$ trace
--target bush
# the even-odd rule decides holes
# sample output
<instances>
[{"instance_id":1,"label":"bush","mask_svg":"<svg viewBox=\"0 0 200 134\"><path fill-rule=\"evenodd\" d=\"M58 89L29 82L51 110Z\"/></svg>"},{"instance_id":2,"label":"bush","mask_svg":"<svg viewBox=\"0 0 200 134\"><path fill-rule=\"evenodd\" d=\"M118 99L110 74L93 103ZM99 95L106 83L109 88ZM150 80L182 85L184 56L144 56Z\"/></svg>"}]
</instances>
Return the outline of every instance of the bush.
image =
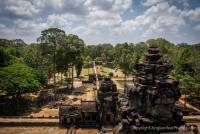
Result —
<instances>
[{"instance_id":1,"label":"bush","mask_svg":"<svg viewBox=\"0 0 200 134\"><path fill-rule=\"evenodd\" d=\"M107 75L109 75L109 77L113 77L113 72L111 72Z\"/></svg>"}]
</instances>

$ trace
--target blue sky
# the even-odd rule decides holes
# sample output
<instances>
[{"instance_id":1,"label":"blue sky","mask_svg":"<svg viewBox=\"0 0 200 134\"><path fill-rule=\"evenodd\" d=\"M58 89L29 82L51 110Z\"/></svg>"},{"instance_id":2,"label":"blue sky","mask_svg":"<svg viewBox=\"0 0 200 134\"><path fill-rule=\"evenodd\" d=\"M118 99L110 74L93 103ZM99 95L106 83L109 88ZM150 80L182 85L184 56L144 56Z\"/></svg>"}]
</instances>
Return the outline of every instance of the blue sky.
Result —
<instances>
[{"instance_id":1,"label":"blue sky","mask_svg":"<svg viewBox=\"0 0 200 134\"><path fill-rule=\"evenodd\" d=\"M152 38L157 38L162 37L174 43L180 43L184 42L189 43L200 43L200 0L0 0L0 38L6 38L10 39L21 38L27 43L36 42L36 38L40 36L40 31L52 27L56 27L64 30L68 34L76 34L82 38L88 45L92 44L105 43L132 42L136 43L142 41Z\"/></svg>"}]
</instances>

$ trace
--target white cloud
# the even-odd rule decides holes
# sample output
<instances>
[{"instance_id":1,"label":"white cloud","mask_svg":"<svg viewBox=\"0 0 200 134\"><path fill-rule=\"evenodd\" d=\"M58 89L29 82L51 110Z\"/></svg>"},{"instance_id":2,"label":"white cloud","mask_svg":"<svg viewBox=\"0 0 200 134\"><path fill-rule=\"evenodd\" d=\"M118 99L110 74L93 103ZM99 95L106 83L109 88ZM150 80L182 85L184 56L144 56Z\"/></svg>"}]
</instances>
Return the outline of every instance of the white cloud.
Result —
<instances>
[{"instance_id":1,"label":"white cloud","mask_svg":"<svg viewBox=\"0 0 200 134\"><path fill-rule=\"evenodd\" d=\"M94 26L98 25L99 26L111 26L120 23L122 20L120 13L122 13L130 8L132 4L132 0L89 0L85 0L84 3L79 0L77 1L79 2L72 0L68 0L67 4L65 1L66 6L63 6L63 4L58 4L61 3L66 0L59 0L58 2L54 3L56 1L50 0L49 5L55 5L55 7L61 7L59 8L66 7L67 9L67 6L71 8L74 7L79 7L76 5L83 6L80 8L83 8L89 12L86 14L78 14L71 12L59 14L52 14L48 16L48 20L51 23L55 22L56 19L60 20L60 22L58 21L56 22L60 23L61 21L62 25L67 24L72 21L72 22L81 21L82 22L84 18L86 23L87 21L89 25Z\"/></svg>"},{"instance_id":2,"label":"white cloud","mask_svg":"<svg viewBox=\"0 0 200 134\"><path fill-rule=\"evenodd\" d=\"M88 15L89 22L88 22L91 26L96 27L102 27L106 26L104 27L112 26L118 24L122 21L121 16L118 14L113 13L104 11L102 10L95 10L97 11L90 12L89 17Z\"/></svg>"},{"instance_id":3,"label":"white cloud","mask_svg":"<svg viewBox=\"0 0 200 134\"><path fill-rule=\"evenodd\" d=\"M15 29L14 27L10 28L7 28L5 25L1 24L0 24L0 37L3 38L10 39L14 38L18 38L19 36L16 34Z\"/></svg>"},{"instance_id":4,"label":"white cloud","mask_svg":"<svg viewBox=\"0 0 200 134\"><path fill-rule=\"evenodd\" d=\"M4 24L0 24L0 28L5 28L6 26Z\"/></svg>"},{"instance_id":5,"label":"white cloud","mask_svg":"<svg viewBox=\"0 0 200 134\"><path fill-rule=\"evenodd\" d=\"M15 27L17 31L17 32L21 33L22 32L29 32L27 33L35 32L39 32L49 27L46 23L36 21L32 20L24 20L18 19L20 20L15 21Z\"/></svg>"},{"instance_id":6,"label":"white cloud","mask_svg":"<svg viewBox=\"0 0 200 134\"><path fill-rule=\"evenodd\" d=\"M67 29L67 31L78 31L72 29L77 29L77 25L84 27L85 32L80 32L85 34L96 33L96 34L103 30L109 30L113 27L120 24L122 21L122 13L127 10L132 6L132 0L100 0L102 1L96 0L85 0L84 4L82 6L88 11L87 14L78 14L70 12L69 13L59 14L53 14L49 15L47 21L48 25L61 27L65 29Z\"/></svg>"},{"instance_id":7,"label":"white cloud","mask_svg":"<svg viewBox=\"0 0 200 134\"><path fill-rule=\"evenodd\" d=\"M155 32L177 32L180 28L182 26L185 24L185 21L181 13L181 10L178 9L174 6L170 6L167 2L163 2L156 5L152 6L143 13L145 14L136 17L135 19L125 21L121 23L120 27L116 27L114 30L115 33L118 32L120 33L122 31L126 32L129 31L129 32L137 30L143 30L147 29L145 33L145 34Z\"/></svg>"},{"instance_id":8,"label":"white cloud","mask_svg":"<svg viewBox=\"0 0 200 134\"><path fill-rule=\"evenodd\" d=\"M25 16L32 16L36 14L40 11L38 7L35 4L34 6L34 2L29 1L25 0L6 0L5 3L5 7L2 8L5 8L6 11L11 12L16 15Z\"/></svg>"},{"instance_id":9,"label":"white cloud","mask_svg":"<svg viewBox=\"0 0 200 134\"><path fill-rule=\"evenodd\" d=\"M200 31L200 24L199 24L194 27L194 28L196 31Z\"/></svg>"},{"instance_id":10,"label":"white cloud","mask_svg":"<svg viewBox=\"0 0 200 134\"><path fill-rule=\"evenodd\" d=\"M191 0L177 0L178 3L182 4L185 9L186 9L190 6L189 1Z\"/></svg>"},{"instance_id":11,"label":"white cloud","mask_svg":"<svg viewBox=\"0 0 200 134\"><path fill-rule=\"evenodd\" d=\"M97 10L102 10L112 12L122 12L128 9L132 6L132 0L86 0L85 3L85 4L89 9L90 11Z\"/></svg>"},{"instance_id":12,"label":"white cloud","mask_svg":"<svg viewBox=\"0 0 200 134\"><path fill-rule=\"evenodd\" d=\"M172 35L180 30L184 25L188 25L188 22L195 21L200 21L200 8L193 9L183 8L188 6L187 0L179 0L173 3L172 0L144 0L141 2L147 9L143 12L137 11L137 8L132 8L133 3L132 0L6 0L1 3L0 7L0 19L2 26L0 23L0 32L8 36L17 36L15 37L23 36L31 38L36 39L39 35L41 30L43 30L49 27L56 27L60 28L64 30L68 33L78 34L78 35L87 39L95 41L100 39L104 40L104 38L108 40L119 40L123 38L123 40L127 39L133 34L138 34L134 37L142 38L142 36L154 35L155 34L160 35L164 33ZM183 5L180 9L173 5L174 3L178 4ZM194 29L199 31L199 25L193 27ZM131 18L132 15L135 18ZM4 19L5 16L8 19ZM125 35L125 37L120 35Z\"/></svg>"},{"instance_id":13,"label":"white cloud","mask_svg":"<svg viewBox=\"0 0 200 134\"><path fill-rule=\"evenodd\" d=\"M132 5L132 0L104 0L100 1L96 0L76 0L78 1L70 0L57 0L59 1L51 0L44 0L38 1L34 0L31 5L37 9L37 13L27 14L28 15L33 15L43 11L44 10L48 11L49 15L47 15L47 20L41 19L37 20L37 17L33 20L18 19L14 21L14 26L15 32L19 35L25 35L27 36L33 33L33 37L37 34L38 35L42 29L43 30L49 27L56 27L60 28L64 30L68 33L78 34L85 37L89 35L101 35L107 30L111 29L122 22L122 16L123 12L129 9ZM52 13L48 10L52 9Z\"/></svg>"},{"instance_id":14,"label":"white cloud","mask_svg":"<svg viewBox=\"0 0 200 134\"><path fill-rule=\"evenodd\" d=\"M195 8L197 9L190 10L185 12L186 15L191 19L196 21L200 21L200 8Z\"/></svg>"},{"instance_id":15,"label":"white cloud","mask_svg":"<svg viewBox=\"0 0 200 134\"><path fill-rule=\"evenodd\" d=\"M59 14L61 15L57 14L52 14L48 16L47 21L47 22L49 26L53 26L56 27L54 26L62 27L69 26L76 22L79 22L84 21L84 16L82 16L71 14L67 14L67 13L65 14Z\"/></svg>"},{"instance_id":16,"label":"white cloud","mask_svg":"<svg viewBox=\"0 0 200 134\"><path fill-rule=\"evenodd\" d=\"M86 6L91 10L111 10L114 3L114 0L86 0L85 3Z\"/></svg>"},{"instance_id":17,"label":"white cloud","mask_svg":"<svg viewBox=\"0 0 200 134\"><path fill-rule=\"evenodd\" d=\"M149 29L150 30L153 32L178 32L180 27L184 25L185 23L185 21L179 16L167 16L169 17L163 16L159 16L155 23L152 24Z\"/></svg>"},{"instance_id":18,"label":"white cloud","mask_svg":"<svg viewBox=\"0 0 200 134\"><path fill-rule=\"evenodd\" d=\"M87 24L93 28L95 27L96 28L107 28L109 29L114 26L117 25L122 22L122 16L121 14L125 11L131 8L132 4L132 0L86 0L85 4L88 8L89 9L89 13L87 17L88 21L87 20Z\"/></svg>"},{"instance_id":19,"label":"white cloud","mask_svg":"<svg viewBox=\"0 0 200 134\"><path fill-rule=\"evenodd\" d=\"M131 7L132 5L132 0L115 0L113 7L113 11L119 11L120 12L125 11Z\"/></svg>"},{"instance_id":20,"label":"white cloud","mask_svg":"<svg viewBox=\"0 0 200 134\"><path fill-rule=\"evenodd\" d=\"M142 4L145 6L151 6L159 3L164 1L166 0L143 0Z\"/></svg>"}]
</instances>

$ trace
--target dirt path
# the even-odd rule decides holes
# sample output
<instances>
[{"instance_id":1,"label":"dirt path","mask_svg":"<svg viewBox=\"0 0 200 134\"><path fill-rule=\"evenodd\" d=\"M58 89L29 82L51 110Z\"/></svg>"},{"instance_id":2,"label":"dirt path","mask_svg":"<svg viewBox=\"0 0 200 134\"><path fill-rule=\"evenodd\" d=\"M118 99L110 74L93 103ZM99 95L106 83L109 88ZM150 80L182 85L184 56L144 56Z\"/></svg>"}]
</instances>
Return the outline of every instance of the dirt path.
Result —
<instances>
[{"instance_id":1,"label":"dirt path","mask_svg":"<svg viewBox=\"0 0 200 134\"><path fill-rule=\"evenodd\" d=\"M191 115L187 116L183 116L183 119L187 122L191 122L195 121L200 123L200 115Z\"/></svg>"},{"instance_id":2,"label":"dirt path","mask_svg":"<svg viewBox=\"0 0 200 134\"><path fill-rule=\"evenodd\" d=\"M98 90L99 89L99 85L98 74L99 73L96 66L95 61L93 61L93 67L94 73L96 77L96 89Z\"/></svg>"},{"instance_id":3,"label":"dirt path","mask_svg":"<svg viewBox=\"0 0 200 134\"><path fill-rule=\"evenodd\" d=\"M29 127L25 126L21 126L19 127L1 127L0 130L0 134L70 134L70 130L69 132L68 129L64 128L60 128L55 126L48 127L50 126L40 127L42 126L35 127L27 126ZM97 129L90 129L84 128L86 129L81 128L77 128L79 129L76 129L76 134L99 134L99 130Z\"/></svg>"},{"instance_id":4,"label":"dirt path","mask_svg":"<svg viewBox=\"0 0 200 134\"><path fill-rule=\"evenodd\" d=\"M34 118L30 119L32 118L0 118L0 123L25 123L23 122L32 123L47 123L45 122L59 123L59 119L47 119L43 118L45 119Z\"/></svg>"},{"instance_id":5,"label":"dirt path","mask_svg":"<svg viewBox=\"0 0 200 134\"><path fill-rule=\"evenodd\" d=\"M179 99L179 103L186 106L187 108L195 110L195 111L200 113L200 110L197 108L186 102L185 104L185 101L183 99Z\"/></svg>"},{"instance_id":6,"label":"dirt path","mask_svg":"<svg viewBox=\"0 0 200 134\"><path fill-rule=\"evenodd\" d=\"M46 108L48 107L44 108L46 107L42 108L39 112L33 112L28 116L39 117L47 117L51 116L52 117L56 117L57 116L58 118L58 109L52 108L54 109Z\"/></svg>"},{"instance_id":7,"label":"dirt path","mask_svg":"<svg viewBox=\"0 0 200 134\"><path fill-rule=\"evenodd\" d=\"M93 89L93 85L88 84L87 86L87 90L85 94L81 97L83 101L84 100L89 101L94 101L95 99L95 91Z\"/></svg>"},{"instance_id":8,"label":"dirt path","mask_svg":"<svg viewBox=\"0 0 200 134\"><path fill-rule=\"evenodd\" d=\"M133 79L133 77L127 77L126 80L128 81L132 81ZM124 76L123 78L112 78L115 80L124 80Z\"/></svg>"}]
</instances>

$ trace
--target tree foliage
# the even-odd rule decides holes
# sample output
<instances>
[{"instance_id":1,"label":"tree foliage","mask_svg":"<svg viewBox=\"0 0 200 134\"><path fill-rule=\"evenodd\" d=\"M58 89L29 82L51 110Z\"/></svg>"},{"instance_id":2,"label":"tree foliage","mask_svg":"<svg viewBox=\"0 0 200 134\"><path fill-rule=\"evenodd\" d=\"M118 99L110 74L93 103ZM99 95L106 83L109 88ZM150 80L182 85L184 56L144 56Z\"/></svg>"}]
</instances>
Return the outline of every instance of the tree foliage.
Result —
<instances>
[{"instance_id":1,"label":"tree foliage","mask_svg":"<svg viewBox=\"0 0 200 134\"><path fill-rule=\"evenodd\" d=\"M42 31L37 44L34 43L27 45L20 39L12 40L0 39L0 56L1 90L8 91L8 93L14 95L14 93L19 94L29 91L34 91L43 85L47 84L47 80L52 77L52 74L57 72L62 74L67 72L70 65L74 65L76 68L77 77L80 75L83 65L90 67L93 60L102 61L105 65L109 65L109 64L117 69L121 69L125 75L132 74L133 72L133 65L136 60L143 61L149 45L155 45L159 46L163 57L161 60L168 60L174 65L174 69L170 73L180 81L180 86L183 87L188 94L200 96L200 44L194 44L194 45L183 43L176 45L162 38L154 39L150 39L145 42L140 42L136 44L128 43L120 43L115 45L109 44L102 44L86 46L83 40L76 35L70 34L67 35L63 30L55 28L50 28ZM11 89L15 85L19 90L19 91L15 88Z\"/></svg>"},{"instance_id":2,"label":"tree foliage","mask_svg":"<svg viewBox=\"0 0 200 134\"><path fill-rule=\"evenodd\" d=\"M41 37L37 38L40 43L40 49L42 52L43 56L45 56L50 55L52 59L54 66L54 73L58 72L65 73L68 69L70 65L75 65L76 67L77 76L79 76L81 72L83 64L83 59L85 46L84 41L77 36L72 34L66 35L64 31L56 28L50 28L41 32Z\"/></svg>"},{"instance_id":3,"label":"tree foliage","mask_svg":"<svg viewBox=\"0 0 200 134\"><path fill-rule=\"evenodd\" d=\"M112 62L114 59L113 55L114 53L114 47L110 44L101 44L97 45L91 45L86 47L86 52L88 53L88 57L89 56L94 60L100 59L105 63Z\"/></svg>"},{"instance_id":4,"label":"tree foliage","mask_svg":"<svg viewBox=\"0 0 200 134\"><path fill-rule=\"evenodd\" d=\"M24 50L23 59L26 64L30 67L36 70L37 71L37 75L40 80L40 81L42 85L46 85L48 80L48 78L50 78L53 71L52 67L52 63L50 59L51 56L47 55L43 56L42 53L43 52L39 49L38 44L31 44L27 46L26 46Z\"/></svg>"},{"instance_id":5,"label":"tree foliage","mask_svg":"<svg viewBox=\"0 0 200 134\"><path fill-rule=\"evenodd\" d=\"M195 45L184 43L178 44L176 45L162 38L157 38L159 39L150 39L145 42L141 42L134 45L132 43L131 47L130 44L126 43L118 44L115 46L113 46L109 44L103 44L87 46L86 48L87 56L92 58L94 60L99 60L105 62L103 63L108 63L111 61L115 61L111 64L117 68L121 68L123 72L129 74L133 71L131 65L133 65L135 59L138 59L139 61L143 61L145 57L145 53L147 52L148 46L155 45L159 46L160 50L160 52L163 56L161 60L166 60L170 62L174 65L174 69L171 72L172 75L177 78L180 82L180 87L186 90L183 91L183 92L187 91L188 94L196 96L200 96L200 59L200 44L193 44ZM109 58L104 58L107 57L111 57L109 62Z\"/></svg>"},{"instance_id":6,"label":"tree foliage","mask_svg":"<svg viewBox=\"0 0 200 134\"><path fill-rule=\"evenodd\" d=\"M127 75L133 73L133 66L135 62L136 58L136 55L133 44L124 43L122 44L118 44L115 46L114 53L114 58L115 56L114 62L116 67L121 69L124 74Z\"/></svg>"},{"instance_id":7,"label":"tree foliage","mask_svg":"<svg viewBox=\"0 0 200 134\"><path fill-rule=\"evenodd\" d=\"M2 68L1 67L0 74L0 89L7 92L9 96L10 95L14 97L17 97L24 93L36 91L40 88L41 85L39 79L38 79L36 71L35 71L31 68L26 65L22 64L12 64L12 65Z\"/></svg>"},{"instance_id":8,"label":"tree foliage","mask_svg":"<svg viewBox=\"0 0 200 134\"><path fill-rule=\"evenodd\" d=\"M82 69L83 63L83 59L84 55L85 45L84 41L77 36L77 35L70 34L66 36L67 43L69 46L69 50L70 50L68 54L69 54L68 56L70 57L69 62L74 65L75 65L76 69L77 76L78 78L80 74Z\"/></svg>"}]
</instances>

